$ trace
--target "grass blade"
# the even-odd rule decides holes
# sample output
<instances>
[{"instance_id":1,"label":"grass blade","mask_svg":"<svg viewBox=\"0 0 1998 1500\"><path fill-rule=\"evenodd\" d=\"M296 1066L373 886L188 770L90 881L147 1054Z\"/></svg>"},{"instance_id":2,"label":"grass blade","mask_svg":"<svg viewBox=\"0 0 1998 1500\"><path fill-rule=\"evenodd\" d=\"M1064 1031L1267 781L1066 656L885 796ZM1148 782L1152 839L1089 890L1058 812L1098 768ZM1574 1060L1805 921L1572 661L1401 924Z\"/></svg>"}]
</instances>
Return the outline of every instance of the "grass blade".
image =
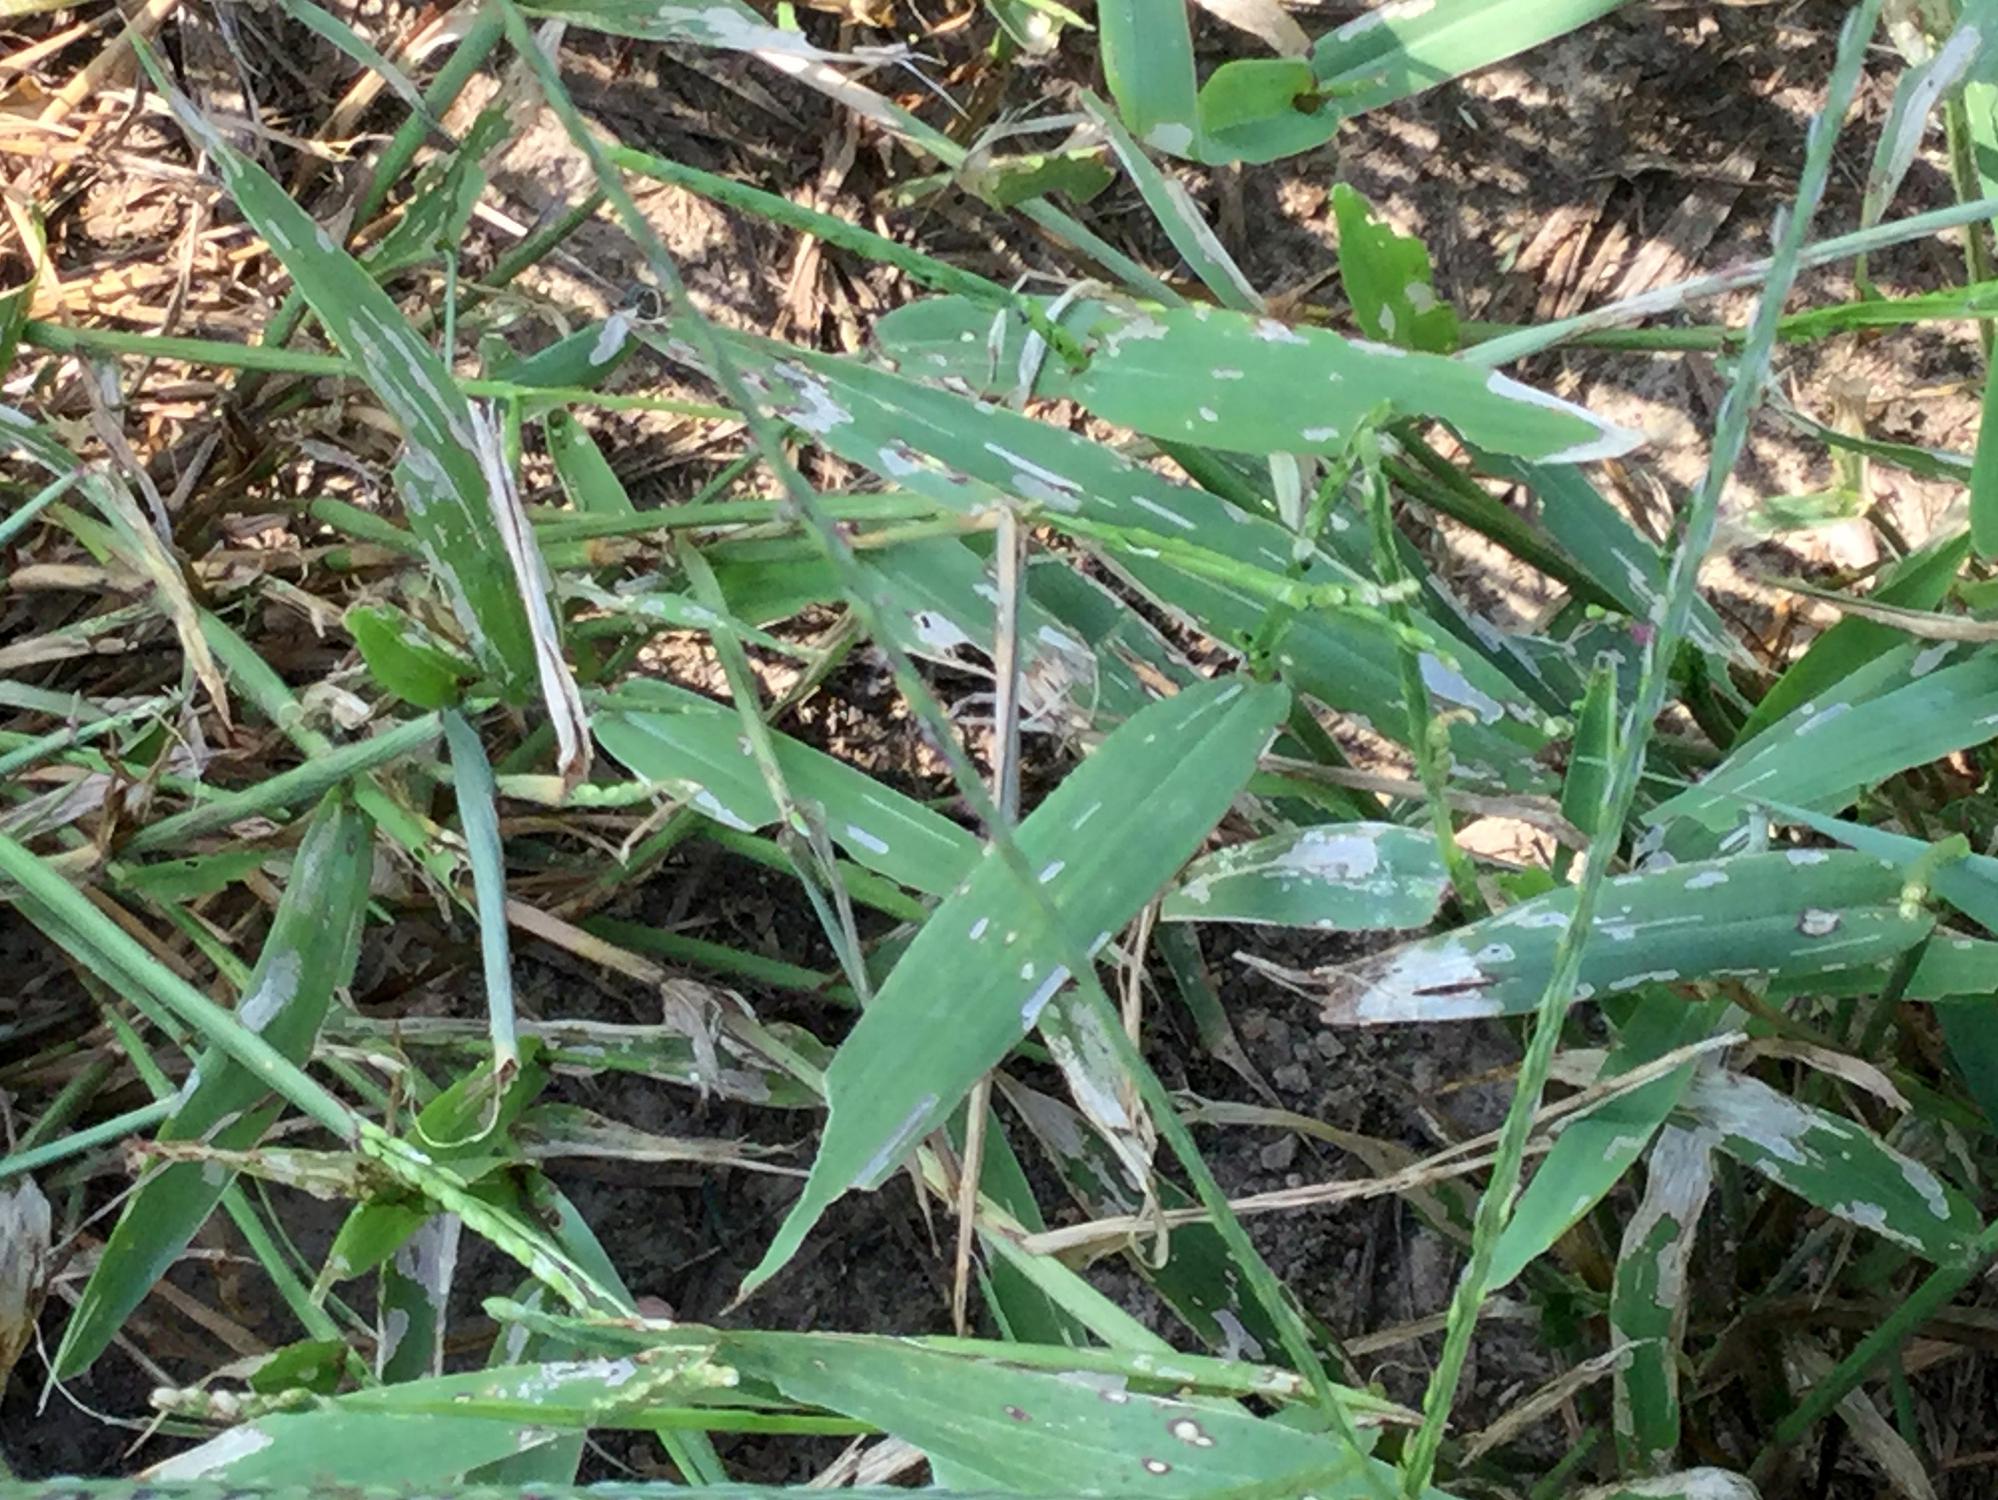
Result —
<instances>
[{"instance_id":1,"label":"grass blade","mask_svg":"<svg viewBox=\"0 0 1998 1500\"><path fill-rule=\"evenodd\" d=\"M1308 828L1224 849L1194 862L1161 902L1160 920L1235 922L1349 931L1411 928L1425 925L1435 914L1449 882L1434 839L1425 833L1383 823L1341 823Z\"/></svg>"},{"instance_id":2,"label":"grass blade","mask_svg":"<svg viewBox=\"0 0 1998 1500\"><path fill-rule=\"evenodd\" d=\"M1712 1182L1711 1139L1703 1133L1673 1126L1661 1132L1650 1154L1645 1196L1624 1230L1611 1297L1610 1316L1617 1335L1629 1351L1615 1372L1615 1428L1624 1471L1647 1475L1667 1469L1676 1458L1680 1447L1679 1351L1688 1314L1687 1281L1694 1237Z\"/></svg>"},{"instance_id":3,"label":"grass blade","mask_svg":"<svg viewBox=\"0 0 1998 1500\"><path fill-rule=\"evenodd\" d=\"M879 1185L916 1141L940 1124L974 1082L1025 1034L1070 975L1060 956L1073 944L1095 951L1154 894L1225 811L1288 707L1283 689L1226 679L1192 688L1131 718L1020 825L1017 840L1068 932L1051 933L999 863L987 857L929 919L836 1056L826 1080L831 1117L806 1190L744 1288L753 1288L784 1266L827 1205L853 1187ZM932 998L940 992L957 996L947 1026L938 1026Z\"/></svg>"},{"instance_id":4,"label":"grass blade","mask_svg":"<svg viewBox=\"0 0 1998 1500\"><path fill-rule=\"evenodd\" d=\"M370 822L338 795L324 803L305 833L266 943L237 1005L236 1021L295 1064L307 1058L335 989L348 983L356 959L372 856ZM128 1201L67 1327L53 1366L60 1379L87 1369L205 1221L230 1180L193 1163L177 1163L146 1179ZM159 1129L161 1142L200 1141L223 1149L248 1150L260 1140L279 1112L267 1099L267 1083L213 1049L202 1056L173 1115Z\"/></svg>"},{"instance_id":5,"label":"grass blade","mask_svg":"<svg viewBox=\"0 0 1998 1500\"><path fill-rule=\"evenodd\" d=\"M356 362L409 444L397 470L397 486L433 574L441 582L474 654L512 702L526 702L538 683L534 638L527 605L503 540L471 408L439 355L420 339L373 277L314 223L263 169L234 149L194 106L162 77L154 78L186 131L214 162L239 209L282 259L300 291L339 348Z\"/></svg>"},{"instance_id":6,"label":"grass blade","mask_svg":"<svg viewBox=\"0 0 1998 1500\"><path fill-rule=\"evenodd\" d=\"M1931 913L1903 911L1904 868L1893 862L1846 851L1793 850L1681 865L1614 878L1600 912L1581 916L1575 889L1556 890L1449 933L1412 942L1346 966L1284 975L1323 999L1325 1021L1346 1025L1441 1021L1531 1013L1555 968L1564 937L1573 922L1584 921L1590 939L1577 976L1576 998L1615 995L1648 984L1688 981L1725 973L1807 974L1859 962L1881 962L1912 947L1934 927Z\"/></svg>"}]
</instances>

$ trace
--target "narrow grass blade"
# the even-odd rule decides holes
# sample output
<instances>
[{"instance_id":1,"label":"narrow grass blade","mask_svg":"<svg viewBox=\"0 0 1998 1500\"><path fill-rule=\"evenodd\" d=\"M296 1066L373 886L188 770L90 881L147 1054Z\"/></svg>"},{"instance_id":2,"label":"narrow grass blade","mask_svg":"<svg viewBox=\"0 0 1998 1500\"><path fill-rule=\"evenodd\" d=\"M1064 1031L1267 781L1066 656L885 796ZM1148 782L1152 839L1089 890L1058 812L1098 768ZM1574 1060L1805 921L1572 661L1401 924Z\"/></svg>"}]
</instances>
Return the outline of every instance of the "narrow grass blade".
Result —
<instances>
[{"instance_id":1,"label":"narrow grass blade","mask_svg":"<svg viewBox=\"0 0 1998 1500\"><path fill-rule=\"evenodd\" d=\"M1126 722L1021 825L1016 838L1069 933L1048 933L1039 910L998 862L987 857L927 922L838 1053L825 1079L831 1115L807 1189L744 1287L753 1288L783 1267L826 1207L853 1186L878 1186L917 1141L946 1117L969 1087L1024 1035L1070 976L1059 955L1077 944L1092 952L1147 902L1226 810L1288 706L1283 689L1222 679L1163 701ZM932 998L942 992L958 997L940 1027Z\"/></svg>"},{"instance_id":2,"label":"narrow grass blade","mask_svg":"<svg viewBox=\"0 0 1998 1500\"><path fill-rule=\"evenodd\" d=\"M527 13L569 20L592 29L635 38L764 54L773 63L788 59L833 62L848 60L841 54L813 46L801 32L773 26L739 0L583 0L546 0L523 8Z\"/></svg>"},{"instance_id":3,"label":"narrow grass blade","mask_svg":"<svg viewBox=\"0 0 1998 1500\"><path fill-rule=\"evenodd\" d=\"M578 513L603 515L630 515L636 512L624 488L588 431L567 410L551 411L544 422L549 452L565 494Z\"/></svg>"},{"instance_id":4,"label":"narrow grass blade","mask_svg":"<svg viewBox=\"0 0 1998 1500\"><path fill-rule=\"evenodd\" d=\"M1572 31L1616 9L1621 0L1437 0L1429 5L1388 2L1371 8L1318 41L1311 62L1321 85L1341 115L1349 117L1413 95Z\"/></svg>"},{"instance_id":5,"label":"narrow grass blade","mask_svg":"<svg viewBox=\"0 0 1998 1500\"><path fill-rule=\"evenodd\" d=\"M1903 634L1888 625L1850 615L1825 630L1762 697L1739 731L1737 743L1744 743L1819 696L1833 691L1848 675L1905 642ZM1868 596L1868 602L1919 610L1932 610L1945 598L1958 576L1971 545L1967 533L1937 538L1884 573L1877 587Z\"/></svg>"},{"instance_id":6,"label":"narrow grass blade","mask_svg":"<svg viewBox=\"0 0 1998 1500\"><path fill-rule=\"evenodd\" d=\"M1626 1471L1648 1475L1670 1467L1680 1448L1679 1371L1682 1341L1689 1311L1688 1274L1696 1230L1712 1183L1712 1139L1704 1133L1673 1126L1661 1131L1650 1153L1645 1195L1624 1230L1611 1297L1610 1316L1617 1338L1628 1350L1615 1375L1615 1426L1620 1458Z\"/></svg>"},{"instance_id":7,"label":"narrow grass blade","mask_svg":"<svg viewBox=\"0 0 1998 1500\"><path fill-rule=\"evenodd\" d=\"M308 1056L335 989L347 983L356 960L371 860L371 824L338 796L321 807L301 842L270 932L236 1009L237 1020L289 1060L300 1063ZM128 1202L67 1326L54 1365L63 1378L88 1368L205 1221L230 1179L189 1162L167 1167L144 1181ZM158 1131L162 1142L201 1141L223 1149L244 1150L255 1146L279 1113L263 1082L218 1051L204 1053L174 1114Z\"/></svg>"},{"instance_id":8,"label":"narrow grass blade","mask_svg":"<svg viewBox=\"0 0 1998 1500\"><path fill-rule=\"evenodd\" d=\"M527 702L538 682L529 612L494 513L489 477L481 463L472 410L439 355L421 340L368 272L303 212L265 171L230 145L193 104L161 78L156 80L187 132L213 160L238 207L280 258L337 345L359 364L369 384L395 420L409 447L397 468L397 485L428 564L443 586L474 653L512 702Z\"/></svg>"},{"instance_id":9,"label":"narrow grass blade","mask_svg":"<svg viewBox=\"0 0 1998 1500\"><path fill-rule=\"evenodd\" d=\"M512 1125L546 1086L547 1077L535 1048L521 1067L502 1080L489 1057L428 1102L416 1116L412 1132L425 1156L447 1165L458 1180L471 1185L517 1156L508 1136ZM354 1206L333 1239L320 1275L322 1287L375 1270L400 1253L434 1218L438 1206L418 1194L384 1194Z\"/></svg>"},{"instance_id":10,"label":"narrow grass blade","mask_svg":"<svg viewBox=\"0 0 1998 1500\"><path fill-rule=\"evenodd\" d=\"M476 731L456 710L447 710L442 718L451 758L461 826L473 876L481 956L496 1077L504 1084L519 1064L512 971L506 907L506 869L496 803L497 792L491 767Z\"/></svg>"},{"instance_id":11,"label":"narrow grass blade","mask_svg":"<svg viewBox=\"0 0 1998 1500\"><path fill-rule=\"evenodd\" d=\"M1110 149L1139 192L1168 239L1197 278L1211 290L1222 306L1247 311L1262 311L1263 299L1235 262L1184 185L1158 168L1133 136L1095 97L1084 95L1084 106L1108 139ZM1155 131L1177 141L1184 127L1161 123ZM1183 0L1123 0L1126 4L1178 6ZM1167 305L1178 305L1182 300L1176 293L1157 299Z\"/></svg>"},{"instance_id":12,"label":"narrow grass blade","mask_svg":"<svg viewBox=\"0 0 1998 1500\"><path fill-rule=\"evenodd\" d=\"M1163 1246L1133 1246L1125 1261L1207 1347L1226 1358L1264 1359L1281 1346L1281 1337L1262 1307L1243 1285L1226 1243L1212 1223L1177 1225ZM1069 1104L1000 1076L1003 1095L1036 1138L1073 1202L1091 1219L1139 1213L1142 1203L1114 1149ZM1195 1207L1195 1200L1167 1178L1154 1182L1159 1207L1167 1211ZM1307 1324L1316 1344L1329 1356L1334 1343L1313 1320Z\"/></svg>"},{"instance_id":13,"label":"narrow grass blade","mask_svg":"<svg viewBox=\"0 0 1998 1500\"><path fill-rule=\"evenodd\" d=\"M433 118L421 93L398 67L345 23L309 0L280 0L280 6L290 18L331 44L364 69L374 72L416 115L428 119Z\"/></svg>"},{"instance_id":14,"label":"narrow grass blade","mask_svg":"<svg viewBox=\"0 0 1998 1500\"><path fill-rule=\"evenodd\" d=\"M1507 1286L1598 1205L1634 1165L1690 1087L1695 1065L1689 1062L1566 1123L1522 1192L1512 1218L1494 1249L1490 1284L1494 1290ZM1609 1080L1710 1036L1723 1011L1721 1001L1687 1004L1642 989L1631 997L1636 1009L1608 1053L1597 1081Z\"/></svg>"}]
</instances>

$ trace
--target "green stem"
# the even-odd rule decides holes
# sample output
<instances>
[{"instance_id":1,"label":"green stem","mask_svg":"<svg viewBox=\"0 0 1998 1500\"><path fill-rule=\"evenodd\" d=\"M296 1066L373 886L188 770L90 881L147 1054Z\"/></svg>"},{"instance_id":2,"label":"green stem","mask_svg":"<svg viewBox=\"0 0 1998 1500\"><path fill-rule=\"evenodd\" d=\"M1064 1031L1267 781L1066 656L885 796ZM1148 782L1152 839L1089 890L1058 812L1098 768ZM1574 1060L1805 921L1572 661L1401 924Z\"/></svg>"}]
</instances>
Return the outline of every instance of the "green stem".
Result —
<instances>
[{"instance_id":1,"label":"green stem","mask_svg":"<svg viewBox=\"0 0 1998 1500\"><path fill-rule=\"evenodd\" d=\"M347 357L261 345L240 345L214 340L111 329L86 329L35 321L24 326L22 342L57 353L106 354L172 359L214 367L327 378L365 379L360 367ZM735 416L727 407L663 397L613 394L579 387L531 386L505 380L462 378L455 383L467 396L529 398L617 411L636 410L716 420Z\"/></svg>"},{"instance_id":2,"label":"green stem","mask_svg":"<svg viewBox=\"0 0 1998 1500\"><path fill-rule=\"evenodd\" d=\"M1408 738L1428 801L1431 821L1446 870L1467 919L1475 919L1486 911L1474 868L1455 837L1453 818L1447 795L1447 744L1443 727L1433 715L1428 688L1421 674L1421 653L1409 642L1416 629L1406 602L1398 599L1388 605L1389 614L1402 629L1397 655L1400 664ZM1376 434L1364 428L1355 437L1364 471L1375 544L1375 565L1380 583L1388 590L1405 581Z\"/></svg>"},{"instance_id":3,"label":"green stem","mask_svg":"<svg viewBox=\"0 0 1998 1500\"><path fill-rule=\"evenodd\" d=\"M1580 975L1582 958L1608 871L1617 856L1644 767L1645 752L1670 687L1670 668L1691 623L1699 573L1717 531L1721 494L1745 444L1749 422L1760 401L1783 303L1804 258L1804 238L1824 191L1840 122L1849 107L1882 0L1861 0L1844 26L1824 109L1812 125L1795 207L1766 272L1767 288L1750 323L1752 333L1719 414L1705 479L1693 497L1651 638L1645 647L1636 699L1613 771L1603 816L1591 839L1584 876L1575 889L1573 912L1556 946L1550 977L1534 1013L1529 1041L1474 1219L1472 1254L1452 1297L1441 1358L1424 1394L1424 1419L1403 1457L1403 1493L1418 1500L1430 1482L1489 1283L1496 1247L1513 1213L1527 1143Z\"/></svg>"},{"instance_id":4,"label":"green stem","mask_svg":"<svg viewBox=\"0 0 1998 1500\"><path fill-rule=\"evenodd\" d=\"M37 1171L56 1163L149 1130L173 1113L176 1101L170 1097L131 1110L55 1140L29 1147L0 1160L0 1183L19 1175Z\"/></svg>"}]
</instances>

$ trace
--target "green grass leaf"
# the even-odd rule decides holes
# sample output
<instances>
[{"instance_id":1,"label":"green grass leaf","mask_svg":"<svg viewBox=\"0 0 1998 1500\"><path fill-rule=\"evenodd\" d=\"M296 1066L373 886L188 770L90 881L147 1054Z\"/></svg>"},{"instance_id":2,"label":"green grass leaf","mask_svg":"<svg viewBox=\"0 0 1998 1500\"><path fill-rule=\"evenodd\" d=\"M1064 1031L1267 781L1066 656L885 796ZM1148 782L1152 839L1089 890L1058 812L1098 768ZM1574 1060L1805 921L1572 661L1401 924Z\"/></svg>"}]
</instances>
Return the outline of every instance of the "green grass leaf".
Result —
<instances>
[{"instance_id":1,"label":"green grass leaf","mask_svg":"<svg viewBox=\"0 0 1998 1500\"><path fill-rule=\"evenodd\" d=\"M444 647L402 610L384 602L350 606L341 622L355 642L372 677L383 690L407 702L426 709L444 709L459 702L474 673L471 663Z\"/></svg>"},{"instance_id":2,"label":"green grass leaf","mask_svg":"<svg viewBox=\"0 0 1998 1500\"><path fill-rule=\"evenodd\" d=\"M1634 1165L1691 1083L1695 1064L1690 1062L1566 1122L1521 1195L1512 1217L1494 1249L1490 1285L1493 1290L1505 1287L1595 1208ZM1634 994L1635 1012L1607 1054L1597 1081L1605 1082L1710 1035L1721 1014L1717 1001L1688 1005L1652 991Z\"/></svg>"},{"instance_id":3,"label":"green grass leaf","mask_svg":"<svg viewBox=\"0 0 1998 1500\"><path fill-rule=\"evenodd\" d=\"M1124 123L1141 142L1170 155L1194 158L1198 153L1197 91L1194 54L1186 0L1098 0L1097 17L1104 77Z\"/></svg>"},{"instance_id":4,"label":"green grass leaf","mask_svg":"<svg viewBox=\"0 0 1998 1500\"><path fill-rule=\"evenodd\" d=\"M1616 1336L1629 1350L1615 1371L1615 1425L1620 1457L1627 1472L1654 1473L1678 1458L1682 1412L1679 1391L1680 1348L1689 1310L1687 1279L1695 1235L1712 1182L1712 1140L1701 1132L1673 1125L1661 1132L1649 1156L1646 1190L1634 1214L1626 1221L1611 1294L1610 1317Z\"/></svg>"},{"instance_id":5,"label":"green grass leaf","mask_svg":"<svg viewBox=\"0 0 1998 1500\"><path fill-rule=\"evenodd\" d=\"M1458 326L1455 311L1435 296L1429 253L1420 239L1400 234L1376 218L1367 200L1347 183L1333 187L1332 200L1338 231L1338 257L1341 281L1359 327L1370 338L1414 349L1446 354L1458 348Z\"/></svg>"},{"instance_id":6,"label":"green grass leaf","mask_svg":"<svg viewBox=\"0 0 1998 1500\"><path fill-rule=\"evenodd\" d=\"M474 653L510 702L525 703L533 698L538 680L528 605L503 541L490 479L481 462L475 416L441 357L417 335L373 277L308 216L262 168L234 149L192 103L158 79L184 129L207 151L239 209L277 254L336 344L354 361L405 437L407 449L396 469L397 485L426 561L440 581Z\"/></svg>"},{"instance_id":7,"label":"green grass leaf","mask_svg":"<svg viewBox=\"0 0 1998 1500\"><path fill-rule=\"evenodd\" d=\"M1324 95L1312 66L1301 58L1235 58L1219 65L1203 84L1198 98L1201 160L1213 166L1233 162L1265 163L1313 149L1333 139L1344 116Z\"/></svg>"},{"instance_id":8,"label":"green grass leaf","mask_svg":"<svg viewBox=\"0 0 1998 1500\"><path fill-rule=\"evenodd\" d=\"M660 682L636 681L625 685L596 716L595 731L604 749L639 777L687 801L700 812L729 827L751 831L777 822L780 812L753 760L743 753L739 715L696 694ZM776 758L793 797L817 804L831 838L858 863L927 894L940 895L955 886L976 859L976 838L938 814L877 782L859 770L781 735L773 735Z\"/></svg>"},{"instance_id":9,"label":"green grass leaf","mask_svg":"<svg viewBox=\"0 0 1998 1500\"><path fill-rule=\"evenodd\" d=\"M1818 1208L1937 1263L1955 1262L1964 1256L1983 1228L1973 1204L1924 1164L1886 1145L1877 1135L1850 1120L1800 1102L1755 1079L1717 1071L1698 1075L1680 1105L1679 1115L1702 1130L1715 1132L1719 1149Z\"/></svg>"},{"instance_id":10,"label":"green grass leaf","mask_svg":"<svg viewBox=\"0 0 1998 1500\"><path fill-rule=\"evenodd\" d=\"M771 415L795 422L826 448L957 514L984 514L1012 495L1038 504L1046 523L1129 533L1128 545L1104 544L1116 569L1151 600L1238 650L1246 650L1267 621L1268 599L1251 592L1249 582L1288 578L1293 534L1202 489L1177 483L1084 436L853 360L735 336L728 348ZM1406 723L1399 639L1382 616L1315 609L1290 621L1277 662L1290 685L1391 734ZM1480 658L1466 654L1454 670L1429 653L1430 691L1472 712L1450 732L1456 772L1463 780L1523 789L1547 782L1532 756L1549 738L1544 714L1502 674ZM992 378L985 362L953 341L908 364L942 375L971 371L974 384ZM1358 587L1361 575L1323 553L1312 553L1302 569L1307 582ZM1222 560L1197 577L1153 542L1186 542Z\"/></svg>"},{"instance_id":11,"label":"green grass leaf","mask_svg":"<svg viewBox=\"0 0 1998 1500\"><path fill-rule=\"evenodd\" d=\"M916 1142L951 1112L968 1089L1024 1035L1070 976L1059 956L1077 945L1094 952L1150 899L1224 813L1288 708L1288 696L1281 687L1224 679L1197 686L1147 709L1124 724L1020 825L1016 839L1068 931L1048 933L1036 905L1000 861L987 855L925 924L837 1054L826 1078L830 1118L807 1188L745 1287L757 1286L783 1267L828 1205L851 1188L878 1186ZM953 997L946 1012L936 1008L939 994Z\"/></svg>"},{"instance_id":12,"label":"green grass leaf","mask_svg":"<svg viewBox=\"0 0 1998 1500\"><path fill-rule=\"evenodd\" d=\"M1795 850L1672 866L1662 870L1614 877L1606 886L1582 962L1577 998L1726 973L1796 974L1884 960L1911 947L1932 929L1931 915L1901 910L1902 869L1889 861L1843 851ZM1445 935L1406 944L1349 966L1290 976L1323 996L1324 1018L1337 1025L1449 1020L1529 1013L1538 1000L1575 901L1575 890L1562 888Z\"/></svg>"},{"instance_id":13,"label":"green grass leaf","mask_svg":"<svg viewBox=\"0 0 1998 1500\"><path fill-rule=\"evenodd\" d=\"M1023 1494L1136 1494L1199 1498L1288 1481L1282 1492L1318 1494L1332 1500L1371 1495L1361 1466L1373 1462L1329 1439L1221 1403L1128 1393L1120 1383L1101 1383L1057 1372L1009 1368L998 1360L975 1360L881 1340L749 1336L724 1346L736 1361L792 1398L861 1418L927 1453L937 1482L948 1489Z\"/></svg>"},{"instance_id":14,"label":"green grass leaf","mask_svg":"<svg viewBox=\"0 0 1998 1500\"><path fill-rule=\"evenodd\" d=\"M1411 0L1384 0L1319 40L1311 60L1320 84L1336 103L1339 113L1348 117L1406 98L1575 30L1619 7L1619 0Z\"/></svg>"},{"instance_id":15,"label":"green grass leaf","mask_svg":"<svg viewBox=\"0 0 1998 1500\"><path fill-rule=\"evenodd\" d=\"M308 1056L335 989L349 982L357 955L372 856L370 821L338 794L324 803L307 828L264 947L238 1002L236 1019L295 1064ZM208 1218L230 1178L184 1161L150 1174L130 1198L68 1323L54 1366L59 1377L71 1376L88 1368ZM222 1149L247 1150L255 1146L280 1112L264 1082L213 1048L201 1056L176 1111L158 1131L162 1142L199 1141Z\"/></svg>"},{"instance_id":16,"label":"green grass leaf","mask_svg":"<svg viewBox=\"0 0 1998 1500\"><path fill-rule=\"evenodd\" d=\"M1904 634L1883 623L1849 615L1825 630L1760 699L1738 733L1737 743L1745 743L1816 696L1831 692L1851 673L1907 641ZM1870 603L1930 611L1940 604L1958 578L1971 543L1967 533L1937 538L1888 569L1866 599Z\"/></svg>"},{"instance_id":17,"label":"green grass leaf","mask_svg":"<svg viewBox=\"0 0 1998 1500\"><path fill-rule=\"evenodd\" d=\"M1433 918L1449 883L1435 840L1428 834L1388 823L1329 823L1226 848L1192 863L1161 903L1161 920L1234 922L1351 931L1421 927Z\"/></svg>"},{"instance_id":18,"label":"green grass leaf","mask_svg":"<svg viewBox=\"0 0 1998 1500\"><path fill-rule=\"evenodd\" d=\"M1960 648L1916 642L1905 645L1855 669L1832 689L1795 708L1692 787L1653 808L1646 820L1658 825L1685 818L1715 830L1733 826L1750 800L1837 809L1861 791L1908 769L1998 737L1998 650L1986 649L1953 665L1944 665Z\"/></svg>"},{"instance_id":19,"label":"green grass leaf","mask_svg":"<svg viewBox=\"0 0 1998 1500\"><path fill-rule=\"evenodd\" d=\"M1250 454L1341 452L1357 426L1385 403L1392 417L1436 417L1482 448L1543 463L1579 463L1626 453L1642 439L1578 406L1456 359L1346 338L1326 330L1211 307L1144 309L1084 299L1063 310L1060 321L1090 351L1087 366L1075 371L1055 360L1042 361L1034 395L1076 400L1107 420L1153 436ZM977 385L990 385L993 367L984 339L996 323L990 308L954 296L911 303L880 320L877 336L884 350L929 379L952 373ZM1018 370L1030 329L1024 321L1000 315L996 370Z\"/></svg>"}]
</instances>

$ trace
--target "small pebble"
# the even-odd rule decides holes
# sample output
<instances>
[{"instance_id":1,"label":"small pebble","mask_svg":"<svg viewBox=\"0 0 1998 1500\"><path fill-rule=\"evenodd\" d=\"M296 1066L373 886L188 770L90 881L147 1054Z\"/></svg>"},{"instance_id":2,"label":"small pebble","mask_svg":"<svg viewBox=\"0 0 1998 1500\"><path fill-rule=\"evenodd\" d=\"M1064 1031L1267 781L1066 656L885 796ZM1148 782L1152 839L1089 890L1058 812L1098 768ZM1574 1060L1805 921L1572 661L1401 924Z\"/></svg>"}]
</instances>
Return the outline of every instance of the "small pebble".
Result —
<instances>
[{"instance_id":1,"label":"small pebble","mask_svg":"<svg viewBox=\"0 0 1998 1500\"><path fill-rule=\"evenodd\" d=\"M1299 1143L1295 1134L1285 1134L1263 1147L1259 1153L1259 1160L1265 1170L1279 1172L1289 1167L1295 1159Z\"/></svg>"}]
</instances>

